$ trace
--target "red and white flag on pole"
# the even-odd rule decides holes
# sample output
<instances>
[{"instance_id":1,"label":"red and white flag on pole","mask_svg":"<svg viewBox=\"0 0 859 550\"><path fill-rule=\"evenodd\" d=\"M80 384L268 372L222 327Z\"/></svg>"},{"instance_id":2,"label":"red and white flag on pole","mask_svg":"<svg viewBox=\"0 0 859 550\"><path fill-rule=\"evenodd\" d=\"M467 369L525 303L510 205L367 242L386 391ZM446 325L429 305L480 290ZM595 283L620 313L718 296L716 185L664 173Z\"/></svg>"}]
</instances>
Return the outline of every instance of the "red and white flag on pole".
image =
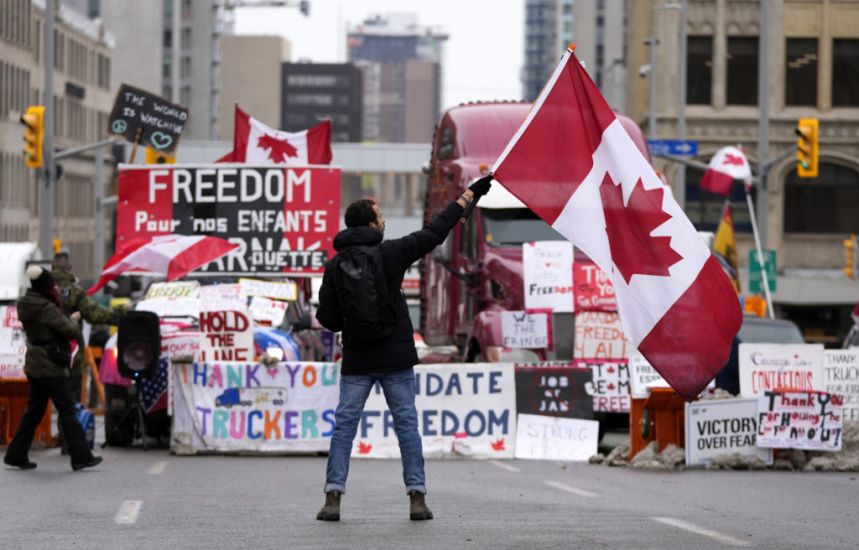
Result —
<instances>
[{"instance_id":1,"label":"red and white flag on pole","mask_svg":"<svg viewBox=\"0 0 859 550\"><path fill-rule=\"evenodd\" d=\"M726 364L733 338L741 325L742 315L733 286L692 225L586 73L575 55L568 49L529 115L491 170L494 177L538 215L587 254L613 280L620 318L625 334L672 387L687 399L693 399Z\"/></svg>"},{"instance_id":2,"label":"red and white flag on pole","mask_svg":"<svg viewBox=\"0 0 859 550\"><path fill-rule=\"evenodd\" d=\"M752 179L751 170L747 158L740 148L729 146L721 149L713 156L700 183L701 188L717 194L727 196L730 192L731 186L734 180L741 180L747 185L751 184Z\"/></svg>"},{"instance_id":3,"label":"red and white flag on pole","mask_svg":"<svg viewBox=\"0 0 859 550\"><path fill-rule=\"evenodd\" d=\"M287 132L271 128L244 112L236 104L235 111L234 146L233 151L220 158L215 162L234 162L260 165L277 164L300 165L329 165L332 159L331 142L331 121L326 120L306 130L295 132Z\"/></svg>"}]
</instances>

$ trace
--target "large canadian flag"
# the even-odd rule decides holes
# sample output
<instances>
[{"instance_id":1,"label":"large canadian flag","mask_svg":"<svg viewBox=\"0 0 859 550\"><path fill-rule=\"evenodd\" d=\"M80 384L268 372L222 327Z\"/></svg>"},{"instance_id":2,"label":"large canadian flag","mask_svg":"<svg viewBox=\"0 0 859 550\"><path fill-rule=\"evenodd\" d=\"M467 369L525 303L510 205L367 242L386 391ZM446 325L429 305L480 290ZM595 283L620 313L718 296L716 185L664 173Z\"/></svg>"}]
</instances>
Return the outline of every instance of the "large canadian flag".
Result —
<instances>
[{"instance_id":1,"label":"large canadian flag","mask_svg":"<svg viewBox=\"0 0 859 550\"><path fill-rule=\"evenodd\" d=\"M331 142L331 123L329 119L306 130L295 132L287 132L271 128L244 112L236 104L235 113L234 146L233 151L215 162L239 162L260 165L277 164L300 165L329 165L332 159Z\"/></svg>"},{"instance_id":2,"label":"large canadian flag","mask_svg":"<svg viewBox=\"0 0 859 550\"><path fill-rule=\"evenodd\" d=\"M551 226L585 252L613 280L622 328L639 350L675 390L687 399L693 399L726 364L732 340L741 325L742 315L733 286L663 182L633 142L572 51L567 51L526 119L493 167L493 176Z\"/></svg>"}]
</instances>

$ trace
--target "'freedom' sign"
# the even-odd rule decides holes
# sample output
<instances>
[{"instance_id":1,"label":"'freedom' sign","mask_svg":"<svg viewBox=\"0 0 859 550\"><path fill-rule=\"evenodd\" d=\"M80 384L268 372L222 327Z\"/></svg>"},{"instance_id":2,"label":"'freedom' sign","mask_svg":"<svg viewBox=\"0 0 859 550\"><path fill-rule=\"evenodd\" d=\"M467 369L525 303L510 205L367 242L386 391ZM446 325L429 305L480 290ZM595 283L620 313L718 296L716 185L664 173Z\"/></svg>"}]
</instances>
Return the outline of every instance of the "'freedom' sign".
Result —
<instances>
[{"instance_id":1,"label":"'freedom' sign","mask_svg":"<svg viewBox=\"0 0 859 550\"><path fill-rule=\"evenodd\" d=\"M262 167L215 164L177 167L153 166L123 166L118 179L117 250L133 239L169 234L220 236L240 246L234 251L200 270L204 272L224 274L277 273L307 274L323 272L325 260L334 255L333 240L339 227L340 185L340 170L327 167Z\"/></svg>"}]
</instances>

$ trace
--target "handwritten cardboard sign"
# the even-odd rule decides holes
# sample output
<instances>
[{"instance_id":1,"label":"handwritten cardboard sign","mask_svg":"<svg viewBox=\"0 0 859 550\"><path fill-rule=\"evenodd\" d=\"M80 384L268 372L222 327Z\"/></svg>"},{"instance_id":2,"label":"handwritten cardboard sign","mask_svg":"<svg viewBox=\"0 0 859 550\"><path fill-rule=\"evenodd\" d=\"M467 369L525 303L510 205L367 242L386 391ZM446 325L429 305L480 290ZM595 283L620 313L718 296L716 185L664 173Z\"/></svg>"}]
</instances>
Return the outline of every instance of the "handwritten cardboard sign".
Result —
<instances>
[{"instance_id":1,"label":"handwritten cardboard sign","mask_svg":"<svg viewBox=\"0 0 859 550\"><path fill-rule=\"evenodd\" d=\"M824 390L831 393L842 395L844 399L843 406L844 421L859 420L859 348L854 348L847 350L824 350Z\"/></svg>"},{"instance_id":2,"label":"handwritten cardboard sign","mask_svg":"<svg viewBox=\"0 0 859 550\"><path fill-rule=\"evenodd\" d=\"M203 286L200 290L200 310L205 311L234 310L243 311L247 309L247 297L241 293L241 289L238 283L220 284Z\"/></svg>"},{"instance_id":3,"label":"handwritten cardboard sign","mask_svg":"<svg viewBox=\"0 0 859 550\"><path fill-rule=\"evenodd\" d=\"M252 296L248 310L254 321L268 323L273 327L279 327L282 323L284 319L288 305L288 303L280 300L274 300L259 296Z\"/></svg>"},{"instance_id":4,"label":"handwritten cardboard sign","mask_svg":"<svg viewBox=\"0 0 859 550\"><path fill-rule=\"evenodd\" d=\"M567 241L539 241L523 243L523 260L525 309L547 309L556 312L574 312L572 271L573 267L573 251L572 244Z\"/></svg>"},{"instance_id":5,"label":"handwritten cardboard sign","mask_svg":"<svg viewBox=\"0 0 859 550\"><path fill-rule=\"evenodd\" d=\"M503 346L507 348L551 348L548 326L549 322L547 313L531 313L523 311L503 311L501 315L502 319L502 336Z\"/></svg>"},{"instance_id":6,"label":"handwritten cardboard sign","mask_svg":"<svg viewBox=\"0 0 859 550\"><path fill-rule=\"evenodd\" d=\"M610 277L603 272L593 261L575 261L573 275L574 283L575 310L579 312L584 311L593 311L616 312L617 307L614 288Z\"/></svg>"},{"instance_id":7,"label":"handwritten cardboard sign","mask_svg":"<svg viewBox=\"0 0 859 550\"><path fill-rule=\"evenodd\" d=\"M746 456L754 456L760 458L765 464L771 464L773 460L772 450L760 448L756 445L757 431L757 399L721 399L686 403L685 421L686 435L685 440L686 462L687 466L708 464L717 456L736 453Z\"/></svg>"},{"instance_id":8,"label":"handwritten cardboard sign","mask_svg":"<svg viewBox=\"0 0 859 550\"><path fill-rule=\"evenodd\" d=\"M631 394L632 398L647 398L649 395L649 389L653 387L670 387L664 379L652 366L643 355L636 350L630 353L629 358L629 364L631 387Z\"/></svg>"},{"instance_id":9,"label":"handwritten cardboard sign","mask_svg":"<svg viewBox=\"0 0 859 550\"><path fill-rule=\"evenodd\" d=\"M200 337L199 362L253 361L255 352L251 320L247 313L230 310L226 311L200 311Z\"/></svg>"},{"instance_id":10,"label":"handwritten cardboard sign","mask_svg":"<svg viewBox=\"0 0 859 550\"><path fill-rule=\"evenodd\" d=\"M755 397L768 390L788 389L800 391L822 390L824 386L823 379L823 344L753 344L741 343L739 347L739 370L741 395L747 397Z\"/></svg>"},{"instance_id":11,"label":"handwritten cardboard sign","mask_svg":"<svg viewBox=\"0 0 859 550\"><path fill-rule=\"evenodd\" d=\"M160 298L168 299L185 298L195 298L199 297L200 289L200 284L196 281L175 281L173 282L157 282L150 285L144 298L146 300Z\"/></svg>"},{"instance_id":12,"label":"handwritten cardboard sign","mask_svg":"<svg viewBox=\"0 0 859 550\"><path fill-rule=\"evenodd\" d=\"M807 449L826 451L836 451L841 450L843 422L843 399L840 395L817 391L803 392L779 391L764 391L758 398L758 430L757 445L763 447Z\"/></svg>"},{"instance_id":13,"label":"handwritten cardboard sign","mask_svg":"<svg viewBox=\"0 0 859 550\"><path fill-rule=\"evenodd\" d=\"M245 296L258 296L278 300L295 301L297 298L297 284L291 281L283 282L267 281L256 279L240 278L238 282L241 292Z\"/></svg>"},{"instance_id":14,"label":"handwritten cardboard sign","mask_svg":"<svg viewBox=\"0 0 859 550\"><path fill-rule=\"evenodd\" d=\"M141 143L158 151L168 153L175 150L180 136L188 120L188 110L157 95L122 83L118 92L109 118L108 129L109 133L121 136L130 142Z\"/></svg>"},{"instance_id":15,"label":"handwritten cardboard sign","mask_svg":"<svg viewBox=\"0 0 859 550\"><path fill-rule=\"evenodd\" d=\"M573 356L577 359L626 359L632 346L623 333L618 313L602 312L578 312L575 316L575 327Z\"/></svg>"},{"instance_id":16,"label":"handwritten cardboard sign","mask_svg":"<svg viewBox=\"0 0 859 550\"><path fill-rule=\"evenodd\" d=\"M515 458L524 459L578 461L586 461L597 452L599 421L551 417L526 414L518 414Z\"/></svg>"},{"instance_id":17,"label":"handwritten cardboard sign","mask_svg":"<svg viewBox=\"0 0 859 550\"><path fill-rule=\"evenodd\" d=\"M592 372L592 382L586 386L587 392L593 396L593 411L598 412L630 412L630 373L627 361L574 360L574 364L578 367L590 368Z\"/></svg>"}]
</instances>

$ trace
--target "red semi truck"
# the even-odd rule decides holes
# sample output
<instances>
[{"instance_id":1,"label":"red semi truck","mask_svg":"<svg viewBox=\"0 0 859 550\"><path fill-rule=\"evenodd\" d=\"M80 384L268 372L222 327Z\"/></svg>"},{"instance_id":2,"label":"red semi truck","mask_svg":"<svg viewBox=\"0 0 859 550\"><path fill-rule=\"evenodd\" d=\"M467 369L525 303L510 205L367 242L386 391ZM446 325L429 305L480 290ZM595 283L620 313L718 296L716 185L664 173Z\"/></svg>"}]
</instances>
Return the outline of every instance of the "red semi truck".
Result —
<instances>
[{"instance_id":1,"label":"red semi truck","mask_svg":"<svg viewBox=\"0 0 859 550\"><path fill-rule=\"evenodd\" d=\"M465 224L458 224L445 242L423 260L421 268L421 334L429 346L456 345L466 361L505 361L570 360L573 356L573 313L556 313L552 315L553 349L511 350L502 348L501 312L524 310L522 244L526 242L564 239L497 182L479 204ZM474 178L485 175L528 114L532 104L520 102L466 103L446 110L436 128L429 167L425 204L425 222L462 193ZM643 154L650 159L643 133L631 119L618 114L619 119ZM577 251L575 262L591 261Z\"/></svg>"}]
</instances>

